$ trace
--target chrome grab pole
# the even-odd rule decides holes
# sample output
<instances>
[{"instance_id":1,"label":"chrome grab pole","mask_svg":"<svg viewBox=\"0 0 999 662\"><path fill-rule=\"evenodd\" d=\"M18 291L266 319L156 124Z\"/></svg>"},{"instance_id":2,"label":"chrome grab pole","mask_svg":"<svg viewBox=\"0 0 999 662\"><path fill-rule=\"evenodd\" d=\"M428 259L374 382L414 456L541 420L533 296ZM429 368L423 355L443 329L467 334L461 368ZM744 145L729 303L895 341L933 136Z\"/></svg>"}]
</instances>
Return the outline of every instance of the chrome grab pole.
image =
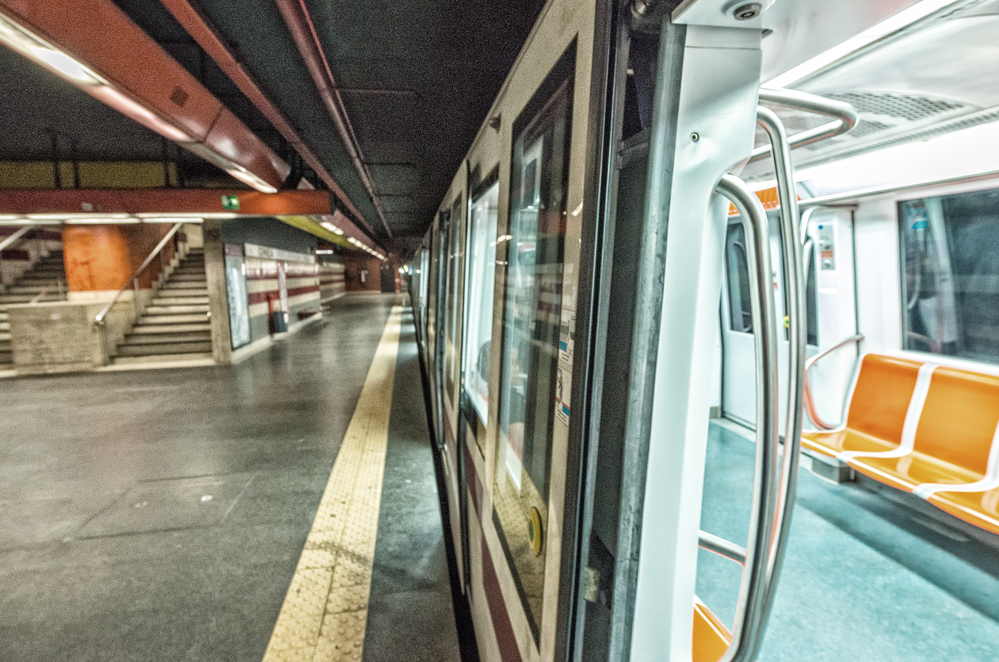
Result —
<instances>
[{"instance_id":1,"label":"chrome grab pole","mask_svg":"<svg viewBox=\"0 0 999 662\"><path fill-rule=\"evenodd\" d=\"M715 190L734 204L739 212L746 238L752 314L754 319L754 340L757 364L756 379L757 407L756 456L750 534L745 555L743 576L732 641L721 662L754 662L762 644L767 612L766 603L771 543L775 530L775 513L777 502L779 435L779 415L777 375L777 335L774 304L771 288L771 269L768 222L765 211L756 195L737 177L726 173L721 179Z\"/></svg>"},{"instance_id":2,"label":"chrome grab pole","mask_svg":"<svg viewBox=\"0 0 999 662\"><path fill-rule=\"evenodd\" d=\"M772 608L781 569L786 551L793 511L800 462L801 436L804 416L801 404L804 396L804 386L807 337L804 288L802 282L804 275L797 200L788 138L780 120L772 110L761 106L758 110L758 121L769 137L774 160L781 219L781 240L785 263L786 292L789 346L786 421L779 493L775 525L775 536L770 551L764 603L764 624Z\"/></svg>"},{"instance_id":3,"label":"chrome grab pole","mask_svg":"<svg viewBox=\"0 0 999 662\"><path fill-rule=\"evenodd\" d=\"M699 547L745 566L747 550L727 540L704 531L700 531L699 536Z\"/></svg>"},{"instance_id":4,"label":"chrome grab pole","mask_svg":"<svg viewBox=\"0 0 999 662\"><path fill-rule=\"evenodd\" d=\"M821 359L835 351L849 344L862 342L865 338L863 334L857 334L847 338L809 358L805 364L805 378L804 382L805 388L805 409L811 422L820 430L825 431L832 430L835 426L827 423L820 417L815 406L808 377L809 370Z\"/></svg>"},{"instance_id":5,"label":"chrome grab pole","mask_svg":"<svg viewBox=\"0 0 999 662\"><path fill-rule=\"evenodd\" d=\"M15 232L11 235L0 242L0 251L4 250L16 242L26 234L34 229L34 226L25 226Z\"/></svg>"},{"instance_id":6,"label":"chrome grab pole","mask_svg":"<svg viewBox=\"0 0 999 662\"><path fill-rule=\"evenodd\" d=\"M759 95L760 103L768 105L818 114L833 118L833 121L815 128L795 134L789 141L789 149L795 149L842 134L854 128L859 121L857 111L849 104L798 91L761 89ZM767 145L753 150L750 162L763 159L770 153L771 147Z\"/></svg>"}]
</instances>

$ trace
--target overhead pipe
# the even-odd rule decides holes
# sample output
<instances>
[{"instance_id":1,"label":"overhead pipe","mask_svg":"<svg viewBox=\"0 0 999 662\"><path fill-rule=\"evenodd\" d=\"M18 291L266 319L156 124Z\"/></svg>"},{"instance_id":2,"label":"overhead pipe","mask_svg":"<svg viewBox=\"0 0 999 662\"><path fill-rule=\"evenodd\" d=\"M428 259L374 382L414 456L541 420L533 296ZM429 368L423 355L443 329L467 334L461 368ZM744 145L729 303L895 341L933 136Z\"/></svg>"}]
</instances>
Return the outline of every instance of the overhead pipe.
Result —
<instances>
[{"instance_id":1,"label":"overhead pipe","mask_svg":"<svg viewBox=\"0 0 999 662\"><path fill-rule=\"evenodd\" d=\"M303 0L274 0L277 5L324 103L359 175L371 198L372 202L389 237L394 236L385 218L384 209L378 197L377 189L366 164L357 138L349 119L339 90L311 18Z\"/></svg>"},{"instance_id":2,"label":"overhead pipe","mask_svg":"<svg viewBox=\"0 0 999 662\"><path fill-rule=\"evenodd\" d=\"M244 65L239 61L226 42L198 9L188 0L161 0L163 5L261 113L284 138L368 232L374 238L375 231L315 154L304 141L282 112L261 89Z\"/></svg>"}]
</instances>

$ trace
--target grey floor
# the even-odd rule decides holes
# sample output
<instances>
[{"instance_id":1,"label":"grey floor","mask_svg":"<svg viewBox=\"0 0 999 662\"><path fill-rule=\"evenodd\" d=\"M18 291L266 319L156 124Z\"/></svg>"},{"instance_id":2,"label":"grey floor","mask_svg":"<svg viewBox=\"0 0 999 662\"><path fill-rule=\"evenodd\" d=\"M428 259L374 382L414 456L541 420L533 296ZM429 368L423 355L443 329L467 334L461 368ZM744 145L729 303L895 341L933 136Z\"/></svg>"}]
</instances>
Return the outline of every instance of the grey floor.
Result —
<instances>
[{"instance_id":1,"label":"grey floor","mask_svg":"<svg viewBox=\"0 0 999 662\"><path fill-rule=\"evenodd\" d=\"M802 470L788 551L770 624L761 655L761 662L841 661L860 662L995 662L999 657L999 547L983 543L906 502L861 485L827 483ZM714 423L710 433L701 529L744 544L747 536L754 447L750 440ZM730 627L734 618L742 567L701 549L698 564L697 591L700 598Z\"/></svg>"},{"instance_id":2,"label":"grey floor","mask_svg":"<svg viewBox=\"0 0 999 662\"><path fill-rule=\"evenodd\" d=\"M328 318L234 367L141 371L0 380L0 659L17 661L218 660L257 661L261 659L395 296L359 295L339 299ZM366 659L387 659L376 652L397 649L401 615L412 619L411 631L435 630L438 639L455 641L440 527L433 484L432 459L423 413L423 397L412 348L412 322L409 316L395 386L383 509L380 521ZM424 659L448 659L438 648Z\"/></svg>"}]
</instances>

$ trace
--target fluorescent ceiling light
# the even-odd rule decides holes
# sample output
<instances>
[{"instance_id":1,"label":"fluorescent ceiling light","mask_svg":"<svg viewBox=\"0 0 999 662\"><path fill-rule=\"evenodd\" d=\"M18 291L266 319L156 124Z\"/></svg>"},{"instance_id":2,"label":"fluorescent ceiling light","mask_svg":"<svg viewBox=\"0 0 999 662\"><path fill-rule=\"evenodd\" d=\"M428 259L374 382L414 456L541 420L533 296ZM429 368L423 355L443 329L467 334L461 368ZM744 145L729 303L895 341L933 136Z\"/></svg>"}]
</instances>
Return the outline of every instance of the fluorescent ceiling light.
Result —
<instances>
[{"instance_id":1,"label":"fluorescent ceiling light","mask_svg":"<svg viewBox=\"0 0 999 662\"><path fill-rule=\"evenodd\" d=\"M95 214L91 213L87 214L79 213L42 213L40 214L28 214L26 217L32 220L53 220L84 219L93 218L98 216L103 219L126 219L131 216L126 213L107 213Z\"/></svg>"},{"instance_id":2,"label":"fluorescent ceiling light","mask_svg":"<svg viewBox=\"0 0 999 662\"><path fill-rule=\"evenodd\" d=\"M320 255L334 254L334 251L330 249L317 249L314 254Z\"/></svg>"},{"instance_id":3,"label":"fluorescent ceiling light","mask_svg":"<svg viewBox=\"0 0 999 662\"><path fill-rule=\"evenodd\" d=\"M335 234L339 235L343 235L344 231L340 229L340 228L329 222L324 221L320 223L321 225Z\"/></svg>"},{"instance_id":4,"label":"fluorescent ceiling light","mask_svg":"<svg viewBox=\"0 0 999 662\"><path fill-rule=\"evenodd\" d=\"M263 193L271 194L276 193L278 189L269 184L262 179L240 166L236 165L237 166L226 169L226 172L235 178Z\"/></svg>"},{"instance_id":5,"label":"fluorescent ceiling light","mask_svg":"<svg viewBox=\"0 0 999 662\"><path fill-rule=\"evenodd\" d=\"M776 89L789 87L809 76L891 34L899 31L930 15L955 3L960 0L922 0L849 39L764 83L763 87Z\"/></svg>"},{"instance_id":6,"label":"fluorescent ceiling light","mask_svg":"<svg viewBox=\"0 0 999 662\"><path fill-rule=\"evenodd\" d=\"M95 217L91 218L72 218L64 220L66 225L104 225L127 224L135 224L140 223L140 219L133 217L120 218L102 217Z\"/></svg>"},{"instance_id":7,"label":"fluorescent ceiling light","mask_svg":"<svg viewBox=\"0 0 999 662\"><path fill-rule=\"evenodd\" d=\"M33 221L21 218L23 219L11 220L4 220L0 219L0 226L57 226L62 223L59 221Z\"/></svg>"},{"instance_id":8,"label":"fluorescent ceiling light","mask_svg":"<svg viewBox=\"0 0 999 662\"><path fill-rule=\"evenodd\" d=\"M32 46L31 51L34 55L34 59L55 72L75 82L86 84L95 84L99 82L95 74L91 73L86 67L62 52L41 46Z\"/></svg>"},{"instance_id":9,"label":"fluorescent ceiling light","mask_svg":"<svg viewBox=\"0 0 999 662\"><path fill-rule=\"evenodd\" d=\"M191 223L195 224L202 223L204 219L200 217L166 217L142 215L142 222L147 223L161 223L166 224L187 223Z\"/></svg>"}]
</instances>

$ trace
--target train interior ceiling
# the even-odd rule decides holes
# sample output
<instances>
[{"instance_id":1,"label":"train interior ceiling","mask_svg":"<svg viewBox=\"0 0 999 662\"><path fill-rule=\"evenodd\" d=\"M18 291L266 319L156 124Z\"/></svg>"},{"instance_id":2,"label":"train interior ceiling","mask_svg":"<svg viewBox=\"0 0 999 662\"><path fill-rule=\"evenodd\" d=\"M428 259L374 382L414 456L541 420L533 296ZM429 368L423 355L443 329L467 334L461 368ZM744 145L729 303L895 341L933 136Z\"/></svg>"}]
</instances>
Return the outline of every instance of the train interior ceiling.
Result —
<instances>
[{"instance_id":1,"label":"train interior ceiling","mask_svg":"<svg viewBox=\"0 0 999 662\"><path fill-rule=\"evenodd\" d=\"M688 659L703 660L758 659L992 660L999 640L999 163L998 0L855 3L778 2L630 2L617 78L614 155L603 238L576 249L571 219L554 231L538 211L560 204L574 216L600 200L574 194L576 160L570 159L561 199L536 188L535 169L558 169L558 149L527 155L517 132L531 119L532 100L514 126L512 155L480 135L466 159L479 176L458 175L412 263L414 293L452 500L453 530L477 627L478 567L500 557L500 583L511 588L504 602L521 659L552 659L551 630L562 625L565 583L546 554L570 555L553 545L548 523L563 506L551 494L580 490L579 529L560 521L563 547L576 534L581 602L574 616L582 659ZM783 577L762 621L751 627L753 545L758 543L760 462L780 462L781 498L770 504L770 574ZM728 186L755 192L755 204L727 188L728 223L716 234L694 208L703 200L684 189L716 184L727 168ZM790 204L774 134L737 109L743 84L750 87L751 113L759 102L786 131L795 204ZM568 447L593 445L537 461L538 434L560 441L560 420L568 427ZM479 178L496 161L502 188L487 220ZM721 17L743 11L762 32L744 41ZM746 48L746 61L726 70L702 51ZM687 603L693 594L695 628L663 602ZM668 541L699 534L699 549L691 556ZM584 432L569 421L568 390L574 409L591 417ZM557 290L562 301L560 328L551 327L552 298ZM664 284L662 299L642 294L644 281ZM770 460L759 459L770 436L783 444ZM734 155L716 175L702 174L706 163ZM746 139L755 126L754 142L729 151L719 141ZM584 386L576 386L581 351L588 351ZM534 88L557 100L557 93L535 73ZM519 507L532 534L514 532ZM796 473L794 439L801 438L801 478ZM628 486L635 461L648 475ZM682 513L699 509L699 533ZM760 366L765 348L779 379ZM670 221L649 227L653 207ZM546 358L540 347L554 339L559 350ZM653 439L636 451L630 434ZM452 360L463 366L457 382L450 375ZM573 471L591 464L574 488ZM532 412L510 414L527 399ZM546 402L556 414L539 423ZM508 111L502 94L493 112ZM717 153L692 157L697 146ZM549 537L535 548L537 529Z\"/></svg>"}]
</instances>

